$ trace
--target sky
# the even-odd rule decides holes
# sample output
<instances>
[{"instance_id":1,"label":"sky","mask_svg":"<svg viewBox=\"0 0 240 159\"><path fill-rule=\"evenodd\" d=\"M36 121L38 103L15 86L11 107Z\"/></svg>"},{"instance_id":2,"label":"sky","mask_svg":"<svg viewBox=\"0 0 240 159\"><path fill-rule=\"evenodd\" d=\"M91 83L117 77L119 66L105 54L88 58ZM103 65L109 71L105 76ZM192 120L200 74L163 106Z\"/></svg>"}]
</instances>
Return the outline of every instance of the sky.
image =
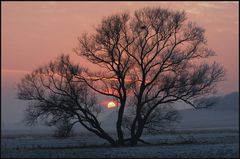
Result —
<instances>
[{"instance_id":1,"label":"sky","mask_svg":"<svg viewBox=\"0 0 240 159\"><path fill-rule=\"evenodd\" d=\"M84 32L90 32L100 23L101 19L109 15L125 11L133 12L134 10L145 7L154 7L158 6L175 10L185 10L187 14L188 20L196 22L206 29L206 35L208 42L208 47L214 50L218 54L213 59L223 65L226 70L226 80L218 84L218 90L219 94L223 95L231 92L238 91L239 85L239 35L239 13L239 6L238 2L156 2L133 2L129 1L121 2L50 2L1 2L1 79L1 105L2 123L6 126L9 122L14 123L19 123L23 116L23 110L26 103L17 99L15 86L24 75L37 67L47 63L63 53L68 54L77 62L82 65L86 65L91 66L73 52L73 48L78 45L77 37ZM12 113L15 116L12 120Z\"/></svg>"}]
</instances>

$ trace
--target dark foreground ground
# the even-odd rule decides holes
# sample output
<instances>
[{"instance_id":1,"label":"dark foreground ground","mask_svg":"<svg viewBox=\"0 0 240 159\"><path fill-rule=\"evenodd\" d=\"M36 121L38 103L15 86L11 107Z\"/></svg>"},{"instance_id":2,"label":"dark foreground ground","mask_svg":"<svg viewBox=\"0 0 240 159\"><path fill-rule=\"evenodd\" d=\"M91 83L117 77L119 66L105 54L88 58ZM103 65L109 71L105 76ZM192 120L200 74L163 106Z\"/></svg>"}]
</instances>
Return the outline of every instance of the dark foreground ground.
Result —
<instances>
[{"instance_id":1,"label":"dark foreground ground","mask_svg":"<svg viewBox=\"0 0 240 159\"><path fill-rule=\"evenodd\" d=\"M156 136L145 136L144 139L154 144L152 145L145 145L141 144L134 147L122 147L116 148L108 147L104 141L98 139L96 136L86 135L77 136L66 139L57 139L52 137L40 136L8 136L2 137L1 148L1 157L5 158L10 157L23 157L21 158L34 157L46 158L53 157L65 158L82 157L94 157L109 158L107 157L116 158L121 157L128 158L126 157L143 158L147 157L154 158L174 158L178 157L191 158L197 157L204 158L239 158L239 130L216 130L212 131L206 130L208 131L186 131L170 134L164 134Z\"/></svg>"}]
</instances>

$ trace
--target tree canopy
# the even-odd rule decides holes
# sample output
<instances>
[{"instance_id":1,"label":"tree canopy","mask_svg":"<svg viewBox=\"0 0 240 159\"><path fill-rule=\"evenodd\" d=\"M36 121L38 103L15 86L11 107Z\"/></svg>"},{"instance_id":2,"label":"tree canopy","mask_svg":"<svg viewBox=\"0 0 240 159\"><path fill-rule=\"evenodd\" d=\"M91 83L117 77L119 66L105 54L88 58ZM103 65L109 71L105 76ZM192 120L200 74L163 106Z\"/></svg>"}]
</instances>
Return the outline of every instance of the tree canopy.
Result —
<instances>
[{"instance_id":1,"label":"tree canopy","mask_svg":"<svg viewBox=\"0 0 240 159\"><path fill-rule=\"evenodd\" d=\"M46 119L49 113L55 118L74 118L83 125L86 129L107 140L113 145L123 145L127 144L136 145L142 135L143 131L161 130L156 128L177 120L177 112L168 105L180 100L196 108L203 108L210 105L197 104L193 101L198 101L202 97L216 92L216 83L224 79L224 70L222 66L216 62L210 63L208 59L216 54L215 52L207 47L207 41L204 34L205 30L194 22L187 21L186 15L184 11L174 11L157 7L158 8L145 8L137 10L132 14L128 13L122 13L111 15L103 19L94 32L84 34L78 38L79 44L74 50L78 55L86 59L90 62L101 67L101 71L94 72L89 68L83 68L70 62L68 57L63 56L54 63L34 71L23 79L19 85L19 98L25 100L31 100L36 102L30 104L28 112L29 119L37 119L40 115ZM113 98L119 102L116 127L117 139L114 139L102 129L100 124L97 118L97 114L101 112L92 93L99 94ZM126 138L126 134L122 128L127 128L130 133L130 138ZM131 110L126 113L126 108Z\"/></svg>"}]
</instances>

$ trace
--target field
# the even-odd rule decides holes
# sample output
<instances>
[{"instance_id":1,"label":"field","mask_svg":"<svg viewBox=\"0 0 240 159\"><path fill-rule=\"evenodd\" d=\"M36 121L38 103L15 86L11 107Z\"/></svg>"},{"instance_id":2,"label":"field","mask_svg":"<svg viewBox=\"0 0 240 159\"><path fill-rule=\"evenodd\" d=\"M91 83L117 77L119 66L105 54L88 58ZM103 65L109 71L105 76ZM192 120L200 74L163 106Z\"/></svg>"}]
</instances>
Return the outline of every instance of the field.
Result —
<instances>
[{"instance_id":1,"label":"field","mask_svg":"<svg viewBox=\"0 0 240 159\"><path fill-rule=\"evenodd\" d=\"M137 158L152 157L166 158L179 157L203 157L207 158L211 157L222 158L239 158L239 130L233 129L210 129L206 130L183 130L170 133L164 133L159 135L143 136L144 140L153 143L150 145L139 144L138 146L130 147L119 147L115 148L111 147L103 140L88 134L79 134L67 139L58 139L50 136L42 135L8 135L2 136L1 149L1 157L38 157L42 158L57 157L100 157L105 158L110 157L114 158L123 157L133 157Z\"/></svg>"}]
</instances>

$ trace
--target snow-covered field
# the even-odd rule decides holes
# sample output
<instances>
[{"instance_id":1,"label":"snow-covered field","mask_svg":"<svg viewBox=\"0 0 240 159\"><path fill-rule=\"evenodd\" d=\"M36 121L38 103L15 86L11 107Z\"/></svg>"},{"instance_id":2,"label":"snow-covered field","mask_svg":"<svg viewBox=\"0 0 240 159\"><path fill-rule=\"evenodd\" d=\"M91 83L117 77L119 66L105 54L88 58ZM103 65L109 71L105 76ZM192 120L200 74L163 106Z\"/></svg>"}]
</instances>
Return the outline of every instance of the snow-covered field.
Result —
<instances>
[{"instance_id":1,"label":"snow-covered field","mask_svg":"<svg viewBox=\"0 0 240 159\"><path fill-rule=\"evenodd\" d=\"M103 157L101 158L110 157L134 157L138 158L149 157L188 157L218 157L216 158L224 157L239 158L239 130L233 129L215 129L211 130L196 130L180 131L172 133L168 133L155 136L144 136L143 139L154 144L150 145L146 145L140 144L134 147L121 147L115 148L109 147L107 143L95 136L84 134L79 135L66 139L58 139L44 135L42 136L28 136L30 135L22 136L2 136L1 149L1 157L41 157L39 158L48 157Z\"/></svg>"}]
</instances>

